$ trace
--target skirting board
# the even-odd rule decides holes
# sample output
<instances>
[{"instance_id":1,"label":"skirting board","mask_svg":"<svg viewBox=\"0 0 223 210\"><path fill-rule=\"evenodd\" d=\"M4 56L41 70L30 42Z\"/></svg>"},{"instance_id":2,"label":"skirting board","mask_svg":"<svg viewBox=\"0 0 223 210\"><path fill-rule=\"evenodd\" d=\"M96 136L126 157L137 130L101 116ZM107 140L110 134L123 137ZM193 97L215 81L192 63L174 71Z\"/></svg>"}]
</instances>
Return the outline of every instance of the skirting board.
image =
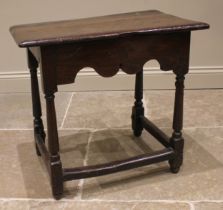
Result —
<instances>
[{"instance_id":1,"label":"skirting board","mask_svg":"<svg viewBox=\"0 0 223 210\"><path fill-rule=\"evenodd\" d=\"M118 73L116 76L108 78L104 78L98 75L90 69L86 69L78 73L75 83L67 85L63 85L59 86L59 91L94 91L117 90L134 90L134 75L128 75L122 72ZM186 74L185 87L187 89L210 89L223 88L223 67L193 67L187 75ZM19 92L30 92L30 84L29 71L25 72L14 72L0 73L0 93ZM144 89L151 90L160 89L174 89L175 76L172 71L164 72L159 70L155 68L151 69L147 68L144 71Z\"/></svg>"}]
</instances>

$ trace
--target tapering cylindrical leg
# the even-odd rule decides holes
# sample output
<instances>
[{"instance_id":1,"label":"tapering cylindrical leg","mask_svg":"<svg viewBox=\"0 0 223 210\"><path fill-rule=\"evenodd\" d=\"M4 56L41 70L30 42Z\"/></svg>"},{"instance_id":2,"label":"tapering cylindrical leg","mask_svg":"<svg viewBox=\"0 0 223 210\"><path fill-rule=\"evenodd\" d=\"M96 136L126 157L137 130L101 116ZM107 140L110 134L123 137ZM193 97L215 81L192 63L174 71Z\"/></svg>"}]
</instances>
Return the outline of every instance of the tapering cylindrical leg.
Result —
<instances>
[{"instance_id":1,"label":"tapering cylindrical leg","mask_svg":"<svg viewBox=\"0 0 223 210\"><path fill-rule=\"evenodd\" d=\"M28 62L28 66L30 70L31 79L31 83L32 101L33 114L34 120L33 119L34 130L34 134L36 150L38 156L40 156L40 153L36 143L37 139L36 136L39 135L42 137L43 141L45 141L45 137L46 135L44 131L44 128L43 123L41 118L42 114L41 107L40 98L38 81L37 74L38 62L29 50L27 50Z\"/></svg>"},{"instance_id":2,"label":"tapering cylindrical leg","mask_svg":"<svg viewBox=\"0 0 223 210\"><path fill-rule=\"evenodd\" d=\"M53 194L56 199L59 199L63 193L63 183L62 170L62 166L59 153L59 144L58 137L57 124L55 106L54 102L54 98L55 98L53 93L47 93L45 96L46 101L47 121L47 125L48 131L47 129L48 137L48 147L50 155L50 174L52 189Z\"/></svg>"},{"instance_id":3,"label":"tapering cylindrical leg","mask_svg":"<svg viewBox=\"0 0 223 210\"><path fill-rule=\"evenodd\" d=\"M140 116L144 116L144 109L142 100L143 98L143 70L142 70L136 74L135 83L135 101L134 105L132 109L132 128L135 136L140 137L138 136L142 136L141 135L143 128L140 118Z\"/></svg>"},{"instance_id":4,"label":"tapering cylindrical leg","mask_svg":"<svg viewBox=\"0 0 223 210\"><path fill-rule=\"evenodd\" d=\"M179 170L183 162L183 156L184 140L182 136L183 120L183 109L184 89L184 79L185 79L184 75L177 75L176 77L176 81L175 86L176 84L175 101L174 107L173 126L173 131L174 129L172 136L170 140L170 143L173 148L175 152L175 158L169 161L170 165L170 168L173 173L177 173Z\"/></svg>"}]
</instances>

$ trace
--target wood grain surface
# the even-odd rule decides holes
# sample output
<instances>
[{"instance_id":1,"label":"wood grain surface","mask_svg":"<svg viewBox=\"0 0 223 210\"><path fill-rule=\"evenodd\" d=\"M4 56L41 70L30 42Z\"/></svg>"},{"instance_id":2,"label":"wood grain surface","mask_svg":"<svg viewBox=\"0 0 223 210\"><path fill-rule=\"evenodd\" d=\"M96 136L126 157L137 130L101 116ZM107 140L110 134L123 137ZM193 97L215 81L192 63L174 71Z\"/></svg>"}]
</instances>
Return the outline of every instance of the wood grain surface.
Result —
<instances>
[{"instance_id":1,"label":"wood grain surface","mask_svg":"<svg viewBox=\"0 0 223 210\"><path fill-rule=\"evenodd\" d=\"M130 34L161 33L184 31L199 30L208 28L209 24L184 19L154 10L144 11L112 15L97 17L73 20L51 22L32 24L20 25L11 27L10 31L16 42L21 47L27 47L36 46L51 45L81 41L88 40L110 38L121 36L125 36Z\"/></svg>"}]
</instances>

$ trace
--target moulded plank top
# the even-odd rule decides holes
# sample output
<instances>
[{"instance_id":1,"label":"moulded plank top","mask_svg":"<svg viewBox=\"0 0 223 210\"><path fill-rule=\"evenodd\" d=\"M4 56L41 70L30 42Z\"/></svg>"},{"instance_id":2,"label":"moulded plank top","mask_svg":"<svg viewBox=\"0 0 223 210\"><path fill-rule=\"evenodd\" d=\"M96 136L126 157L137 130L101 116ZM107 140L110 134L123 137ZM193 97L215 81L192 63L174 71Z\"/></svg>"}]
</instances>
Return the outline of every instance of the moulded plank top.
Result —
<instances>
[{"instance_id":1,"label":"moulded plank top","mask_svg":"<svg viewBox=\"0 0 223 210\"><path fill-rule=\"evenodd\" d=\"M49 45L81 41L90 40L109 38L113 38L130 34L142 33L159 33L183 31L190 31L210 28L208 24L200 22L183 19L172 15L166 14L156 10L151 10L147 11L143 11L112 15L81 19L60 21L21 25L11 27L10 31L16 42L21 47L25 47Z\"/></svg>"}]
</instances>

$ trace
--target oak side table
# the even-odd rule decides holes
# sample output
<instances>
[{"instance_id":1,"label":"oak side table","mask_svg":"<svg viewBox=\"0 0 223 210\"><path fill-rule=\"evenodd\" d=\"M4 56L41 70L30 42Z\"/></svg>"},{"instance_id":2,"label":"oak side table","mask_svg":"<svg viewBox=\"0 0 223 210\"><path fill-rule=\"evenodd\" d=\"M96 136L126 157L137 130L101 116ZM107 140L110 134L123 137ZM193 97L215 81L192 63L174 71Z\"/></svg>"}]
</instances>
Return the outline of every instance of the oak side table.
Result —
<instances>
[{"instance_id":1,"label":"oak side table","mask_svg":"<svg viewBox=\"0 0 223 210\"><path fill-rule=\"evenodd\" d=\"M183 19L154 10L152 10L82 19L22 25L14 26L9 29L18 46L27 49L28 61L28 66L30 70L31 78L32 99L34 122L34 131L36 150L38 155L43 157L44 161L49 172L52 188L52 192L55 198L58 199L63 195L63 182L71 180L99 176L164 161L169 161L171 171L176 174L182 165L184 140L181 133L183 122L183 103L184 81L185 75L188 71L189 63L190 36L191 31L205 29L209 28L209 24ZM164 146L163 150L118 161L97 165L75 168L63 168L60 158L56 114L54 102L54 95L57 90L58 85L73 83L78 72L85 67L91 67L100 75L104 77L109 77L113 76L121 69L128 74L136 74L135 87L135 101L132 111L132 128L135 136L140 136L144 128L147 131L159 141ZM143 93L143 66L149 59L155 59L159 62L161 70L165 71L172 70L176 77L176 86L173 123L173 133L170 138L160 129L144 116L144 110L142 101ZM45 95L46 103L47 125L47 142L48 146L45 145L45 134L41 116L41 110L39 90L37 76L37 69L40 63L42 88Z\"/></svg>"}]
</instances>

